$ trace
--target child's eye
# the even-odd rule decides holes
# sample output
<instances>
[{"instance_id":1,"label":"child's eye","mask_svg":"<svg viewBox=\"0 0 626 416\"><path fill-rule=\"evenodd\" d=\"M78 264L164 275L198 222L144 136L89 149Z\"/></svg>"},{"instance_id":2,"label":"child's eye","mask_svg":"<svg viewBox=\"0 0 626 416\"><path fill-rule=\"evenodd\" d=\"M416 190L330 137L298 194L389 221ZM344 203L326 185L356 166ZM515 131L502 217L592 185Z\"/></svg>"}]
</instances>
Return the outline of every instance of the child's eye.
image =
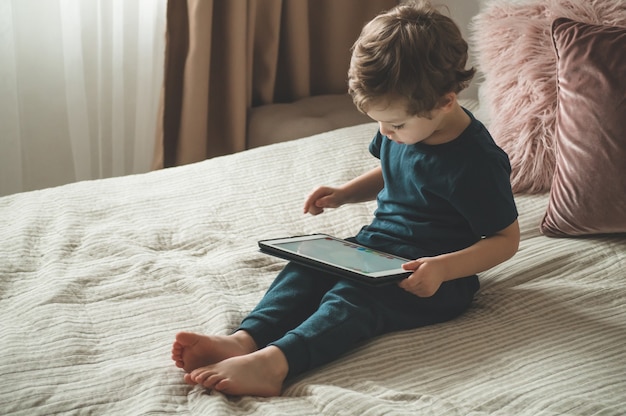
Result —
<instances>
[{"instance_id":1,"label":"child's eye","mask_svg":"<svg viewBox=\"0 0 626 416\"><path fill-rule=\"evenodd\" d=\"M403 128L404 126L404 124L399 124L401 125L392 125L392 128L395 130L399 130Z\"/></svg>"}]
</instances>

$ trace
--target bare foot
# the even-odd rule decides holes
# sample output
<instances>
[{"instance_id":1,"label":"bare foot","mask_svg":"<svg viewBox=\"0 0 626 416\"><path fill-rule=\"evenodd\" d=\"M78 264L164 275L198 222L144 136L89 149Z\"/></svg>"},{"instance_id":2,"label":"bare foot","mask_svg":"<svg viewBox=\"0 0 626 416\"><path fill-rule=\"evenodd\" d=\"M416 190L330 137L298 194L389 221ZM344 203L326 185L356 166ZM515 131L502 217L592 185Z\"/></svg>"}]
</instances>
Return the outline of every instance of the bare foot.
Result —
<instances>
[{"instance_id":1,"label":"bare foot","mask_svg":"<svg viewBox=\"0 0 626 416\"><path fill-rule=\"evenodd\" d=\"M201 367L219 362L225 359L253 352L257 350L256 344L247 332L243 331L238 331L233 334L226 336L208 336L186 332L181 332L176 335L176 340L172 347L172 358L175 362L176 366L189 372Z\"/></svg>"},{"instance_id":2,"label":"bare foot","mask_svg":"<svg viewBox=\"0 0 626 416\"><path fill-rule=\"evenodd\" d=\"M250 354L229 358L212 365L199 368L185 375L185 381L191 384L198 384L208 389L212 389L226 394L238 396L246 395L267 397L280 395L282 391L282 385L288 373L288 362L279 347L269 346Z\"/></svg>"}]
</instances>

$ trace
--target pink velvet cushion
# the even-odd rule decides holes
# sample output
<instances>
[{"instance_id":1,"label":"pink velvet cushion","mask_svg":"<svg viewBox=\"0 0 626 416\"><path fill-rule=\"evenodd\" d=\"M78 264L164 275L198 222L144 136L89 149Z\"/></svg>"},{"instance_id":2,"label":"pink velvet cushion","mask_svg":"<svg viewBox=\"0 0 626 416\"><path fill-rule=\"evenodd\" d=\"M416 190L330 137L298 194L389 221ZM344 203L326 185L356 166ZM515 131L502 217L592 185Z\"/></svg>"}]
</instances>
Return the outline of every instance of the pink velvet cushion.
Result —
<instances>
[{"instance_id":1,"label":"pink velvet cushion","mask_svg":"<svg viewBox=\"0 0 626 416\"><path fill-rule=\"evenodd\" d=\"M626 26L626 0L527 0L523 2L503 1L492 1L472 22L472 41L478 66L484 75L484 80L481 86L481 106L487 110L490 131L496 141L510 156L512 168L511 180L514 193L546 193L550 188L556 163L554 137L556 117L556 61L550 32L552 21L562 16L586 23L619 26Z\"/></svg>"},{"instance_id":2,"label":"pink velvet cushion","mask_svg":"<svg viewBox=\"0 0 626 416\"><path fill-rule=\"evenodd\" d=\"M553 23L552 30L557 59L558 98L557 103L555 136L556 142L556 167L551 189L548 208L541 225L541 231L547 236L577 236L582 235L626 232L626 28L587 24L560 17Z\"/></svg>"}]
</instances>

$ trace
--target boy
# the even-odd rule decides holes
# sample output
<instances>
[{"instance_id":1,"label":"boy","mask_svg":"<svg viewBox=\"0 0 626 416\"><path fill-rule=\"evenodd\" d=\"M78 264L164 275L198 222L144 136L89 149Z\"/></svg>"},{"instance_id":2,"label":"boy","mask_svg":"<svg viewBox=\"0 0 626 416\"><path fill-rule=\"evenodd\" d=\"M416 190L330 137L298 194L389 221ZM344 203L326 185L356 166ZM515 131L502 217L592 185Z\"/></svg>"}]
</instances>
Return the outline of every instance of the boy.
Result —
<instances>
[{"instance_id":1,"label":"boy","mask_svg":"<svg viewBox=\"0 0 626 416\"><path fill-rule=\"evenodd\" d=\"M479 286L477 274L511 258L518 249L519 233L516 209L509 181L510 167L507 155L497 147L483 125L457 103L457 94L466 87L475 70L466 70L467 45L453 21L435 10L426 0L410 5L402 5L377 17L365 26L354 46L349 73L349 90L357 107L379 123L379 129L370 146L371 153L381 161L380 166L338 187L320 187L308 195L303 212L315 215L344 204L379 199L374 220L353 238L358 243L414 260L402 266L414 273L400 283L374 288L331 276L320 277L318 271L291 263L279 274L261 301L233 334L226 336L207 336L184 332L177 334L171 353L176 365L186 371L185 381L228 394L268 396L280 395L285 380L334 360L362 342L385 333L415 328L452 319L467 310Z\"/></svg>"}]
</instances>

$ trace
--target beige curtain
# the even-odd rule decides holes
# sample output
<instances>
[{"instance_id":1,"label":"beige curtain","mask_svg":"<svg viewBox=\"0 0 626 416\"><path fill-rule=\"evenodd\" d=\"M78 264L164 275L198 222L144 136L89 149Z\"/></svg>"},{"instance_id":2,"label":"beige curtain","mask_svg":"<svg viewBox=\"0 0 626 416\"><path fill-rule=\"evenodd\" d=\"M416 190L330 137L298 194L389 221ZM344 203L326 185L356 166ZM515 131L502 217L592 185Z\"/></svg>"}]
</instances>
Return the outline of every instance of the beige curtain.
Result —
<instances>
[{"instance_id":1,"label":"beige curtain","mask_svg":"<svg viewBox=\"0 0 626 416\"><path fill-rule=\"evenodd\" d=\"M364 24L378 13L396 5L398 0L169 0L167 8L167 29L164 86L160 108L154 168L180 165L246 149L246 127L247 115L251 107L278 102L288 102L312 95L346 93L346 74L349 63L350 49Z\"/></svg>"}]
</instances>

